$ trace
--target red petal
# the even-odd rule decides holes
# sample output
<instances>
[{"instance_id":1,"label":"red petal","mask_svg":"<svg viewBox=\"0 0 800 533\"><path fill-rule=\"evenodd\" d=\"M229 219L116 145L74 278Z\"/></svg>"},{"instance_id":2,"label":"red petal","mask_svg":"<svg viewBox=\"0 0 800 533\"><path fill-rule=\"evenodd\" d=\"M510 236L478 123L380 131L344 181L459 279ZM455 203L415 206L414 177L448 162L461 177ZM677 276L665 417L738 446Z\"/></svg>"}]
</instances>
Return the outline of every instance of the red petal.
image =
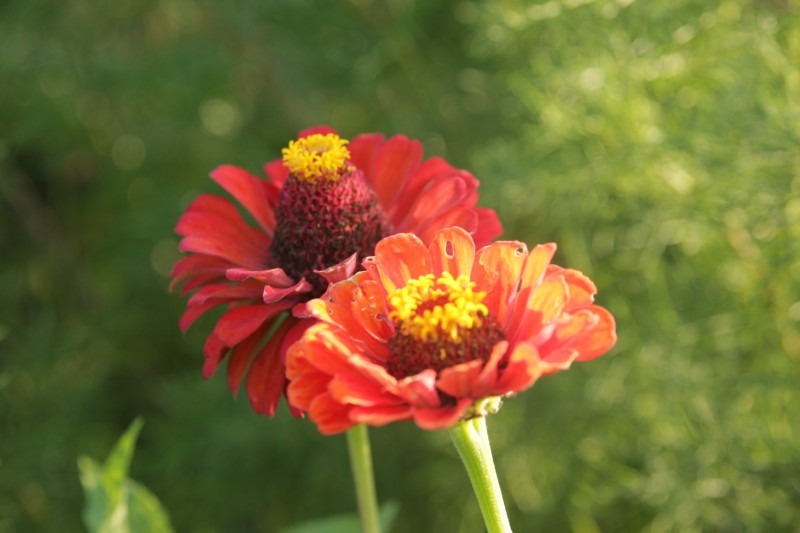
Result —
<instances>
[{"instance_id":1,"label":"red petal","mask_svg":"<svg viewBox=\"0 0 800 533\"><path fill-rule=\"evenodd\" d=\"M221 317L214 328L214 332L222 342L231 347L244 340L269 319L288 309L292 305L280 302L275 304L267 305L261 304L240 306L229 310Z\"/></svg>"},{"instance_id":2,"label":"red petal","mask_svg":"<svg viewBox=\"0 0 800 533\"><path fill-rule=\"evenodd\" d=\"M333 134L338 135L337 131L331 127L326 125L319 125L313 127L302 130L298 135L298 139L307 137L311 135L318 134L322 135Z\"/></svg>"},{"instance_id":3,"label":"red petal","mask_svg":"<svg viewBox=\"0 0 800 533\"><path fill-rule=\"evenodd\" d=\"M422 148L421 143L401 135L396 135L387 140L381 147L367 181L375 191L382 206L389 208L394 205L395 200L399 192L405 184L410 174L418 165L422 156Z\"/></svg>"},{"instance_id":4,"label":"red petal","mask_svg":"<svg viewBox=\"0 0 800 533\"><path fill-rule=\"evenodd\" d=\"M210 300L217 300L217 304L229 301L253 299L261 296L262 290L260 286L255 286L242 284L238 285L214 284L203 287L190 297L187 303L188 308L202 305Z\"/></svg>"},{"instance_id":5,"label":"red petal","mask_svg":"<svg viewBox=\"0 0 800 533\"><path fill-rule=\"evenodd\" d=\"M266 415L270 417L274 415L277 405L283 393L285 377L285 372L280 351L283 338L286 332L286 328L279 328L258 354L252 364L247 377L246 388L250 402L256 413Z\"/></svg>"},{"instance_id":6,"label":"red petal","mask_svg":"<svg viewBox=\"0 0 800 533\"><path fill-rule=\"evenodd\" d=\"M441 228L446 228L455 226L463 228L469 232L475 231L477 224L477 216L473 209L465 207L455 207L435 216L427 218L418 222L411 229L405 224L398 226L398 231L411 231L419 236L423 242L430 242Z\"/></svg>"},{"instance_id":7,"label":"red petal","mask_svg":"<svg viewBox=\"0 0 800 533\"><path fill-rule=\"evenodd\" d=\"M205 241L215 241L224 245L229 244L234 245L240 250L242 255L253 255L264 259L272 239L262 231L248 225L234 205L224 198L211 195L201 195L189 206L176 225L175 231L187 238L192 237ZM186 246L181 242L182 250Z\"/></svg>"},{"instance_id":8,"label":"red petal","mask_svg":"<svg viewBox=\"0 0 800 533\"><path fill-rule=\"evenodd\" d=\"M204 364L203 371L203 375L205 379L209 378L215 373L218 366L227 353L228 347L212 332L206 340L203 351L206 358Z\"/></svg>"},{"instance_id":9,"label":"red petal","mask_svg":"<svg viewBox=\"0 0 800 533\"><path fill-rule=\"evenodd\" d=\"M232 265L228 262L212 256L192 254L181 258L176 262L170 274L172 278L169 288L170 292L178 284L187 279L198 276L208 277L208 279L213 279L219 277L224 277L224 271Z\"/></svg>"},{"instance_id":10,"label":"red petal","mask_svg":"<svg viewBox=\"0 0 800 533\"><path fill-rule=\"evenodd\" d=\"M223 302L212 300L201 305L190 307L183 313L179 321L179 327L184 334L192 324L201 316L211 309L223 303Z\"/></svg>"},{"instance_id":11,"label":"red petal","mask_svg":"<svg viewBox=\"0 0 800 533\"><path fill-rule=\"evenodd\" d=\"M453 227L442 230L438 233L429 246L432 272L437 276L441 276L442 272L449 272L455 277L462 275L470 276L475 255L475 245L469 234L463 229L459 227Z\"/></svg>"},{"instance_id":12,"label":"red petal","mask_svg":"<svg viewBox=\"0 0 800 533\"><path fill-rule=\"evenodd\" d=\"M481 247L487 245L503 233L503 227L496 212L491 209L479 207L475 207L474 210L478 217L477 228L472 234L476 246Z\"/></svg>"},{"instance_id":13,"label":"red petal","mask_svg":"<svg viewBox=\"0 0 800 533\"><path fill-rule=\"evenodd\" d=\"M375 133L363 134L354 137L348 147L351 155L350 160L357 168L363 172L365 181L374 189L375 180L377 176L375 170L375 165L380 148L384 143L384 139L383 135Z\"/></svg>"},{"instance_id":14,"label":"red petal","mask_svg":"<svg viewBox=\"0 0 800 533\"><path fill-rule=\"evenodd\" d=\"M280 189L288 178L289 174L289 170L283 163L282 159L277 159L264 164L264 169L265 173L270 179L275 188L270 195L270 201L271 205L277 205L278 198Z\"/></svg>"},{"instance_id":15,"label":"red petal","mask_svg":"<svg viewBox=\"0 0 800 533\"><path fill-rule=\"evenodd\" d=\"M286 355L291 347L300 340L307 329L318 322L315 320L300 320L290 315L285 320L285 321L281 327L285 327L287 329L281 348L281 352L284 364L286 359Z\"/></svg>"},{"instance_id":16,"label":"red petal","mask_svg":"<svg viewBox=\"0 0 800 533\"><path fill-rule=\"evenodd\" d=\"M266 233L271 236L275 226L275 217L268 199L268 193L267 182L252 175L245 170L231 165L223 165L211 172L211 177L249 211Z\"/></svg>"},{"instance_id":17,"label":"red petal","mask_svg":"<svg viewBox=\"0 0 800 533\"><path fill-rule=\"evenodd\" d=\"M458 401L456 405L444 407L427 409L415 409L413 415L414 420L419 427L426 430L431 430L444 429L452 426L462 418L473 404L473 400L469 398L463 398Z\"/></svg>"},{"instance_id":18,"label":"red petal","mask_svg":"<svg viewBox=\"0 0 800 533\"><path fill-rule=\"evenodd\" d=\"M477 188L477 180L467 171L456 169L440 157L433 157L422 162L408 179L406 185L402 190L396 202L389 210L390 217L394 220L401 220L405 218L413 207L418 198L425 195L432 183L459 178L469 185L471 189Z\"/></svg>"},{"instance_id":19,"label":"red petal","mask_svg":"<svg viewBox=\"0 0 800 533\"><path fill-rule=\"evenodd\" d=\"M236 397L246 370L257 353L257 349L260 343L264 341L264 337L269 330L273 326L273 321L267 321L264 325L232 349L227 368L227 377L228 385L234 397Z\"/></svg>"},{"instance_id":20,"label":"red petal","mask_svg":"<svg viewBox=\"0 0 800 533\"><path fill-rule=\"evenodd\" d=\"M415 200L410 210L403 218L412 218L416 220L421 220L438 216L445 212L457 207L471 207L469 200L474 187L459 176L447 176L428 183L424 189Z\"/></svg>"}]
</instances>

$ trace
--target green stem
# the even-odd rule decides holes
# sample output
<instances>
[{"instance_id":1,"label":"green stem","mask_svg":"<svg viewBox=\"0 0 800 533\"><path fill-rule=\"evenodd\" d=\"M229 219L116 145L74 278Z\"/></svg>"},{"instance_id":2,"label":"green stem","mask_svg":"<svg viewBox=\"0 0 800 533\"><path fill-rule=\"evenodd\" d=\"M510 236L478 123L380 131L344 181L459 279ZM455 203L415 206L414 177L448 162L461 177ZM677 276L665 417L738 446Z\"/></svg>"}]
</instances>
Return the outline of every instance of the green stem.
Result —
<instances>
[{"instance_id":1,"label":"green stem","mask_svg":"<svg viewBox=\"0 0 800 533\"><path fill-rule=\"evenodd\" d=\"M373 474L372 461L367 427L360 423L347 431L347 439L351 465L355 486L360 519L363 533L380 533L379 516Z\"/></svg>"},{"instance_id":2,"label":"green stem","mask_svg":"<svg viewBox=\"0 0 800 533\"><path fill-rule=\"evenodd\" d=\"M488 533L511 533L511 529L506 512L501 491L494 466L486 425L485 417L480 416L469 420L461 422L449 429L450 436L463 462L468 474L478 501Z\"/></svg>"}]
</instances>

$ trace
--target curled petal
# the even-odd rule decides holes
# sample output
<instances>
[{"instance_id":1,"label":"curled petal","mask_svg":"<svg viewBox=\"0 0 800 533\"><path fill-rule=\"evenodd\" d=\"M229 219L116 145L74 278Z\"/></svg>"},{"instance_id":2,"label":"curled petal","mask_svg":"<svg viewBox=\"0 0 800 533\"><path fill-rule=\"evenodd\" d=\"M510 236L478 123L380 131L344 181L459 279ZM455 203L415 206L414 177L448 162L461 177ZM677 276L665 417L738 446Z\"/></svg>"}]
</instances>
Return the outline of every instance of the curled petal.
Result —
<instances>
[{"instance_id":1,"label":"curled petal","mask_svg":"<svg viewBox=\"0 0 800 533\"><path fill-rule=\"evenodd\" d=\"M323 270L315 270L313 271L321 276L330 284L332 284L346 279L352 276L358 265L358 253L354 253L345 260L333 266Z\"/></svg>"},{"instance_id":2,"label":"curled petal","mask_svg":"<svg viewBox=\"0 0 800 533\"><path fill-rule=\"evenodd\" d=\"M230 268L225 271L225 275L228 280L235 281L244 281L252 279L275 287L289 287L296 283L294 279L290 277L280 268L274 268L262 270L251 270L239 268Z\"/></svg>"},{"instance_id":3,"label":"curled petal","mask_svg":"<svg viewBox=\"0 0 800 533\"><path fill-rule=\"evenodd\" d=\"M303 278L290 287L282 288L271 287L270 285L264 286L262 297L265 304L274 304L288 297L311 292L314 288Z\"/></svg>"}]
</instances>

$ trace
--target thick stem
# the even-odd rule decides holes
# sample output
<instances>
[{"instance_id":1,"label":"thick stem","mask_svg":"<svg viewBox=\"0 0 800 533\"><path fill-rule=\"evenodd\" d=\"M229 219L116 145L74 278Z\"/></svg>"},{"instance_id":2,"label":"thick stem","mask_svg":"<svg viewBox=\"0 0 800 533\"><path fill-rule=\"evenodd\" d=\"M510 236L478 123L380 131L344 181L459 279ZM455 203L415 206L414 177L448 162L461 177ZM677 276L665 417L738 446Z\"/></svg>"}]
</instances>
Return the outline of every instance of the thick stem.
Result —
<instances>
[{"instance_id":1,"label":"thick stem","mask_svg":"<svg viewBox=\"0 0 800 533\"><path fill-rule=\"evenodd\" d=\"M501 491L497 477L493 460L487 431L485 417L481 416L462 422L449 429L450 436L463 462L468 474L478 501L488 533L511 533L511 529L506 512Z\"/></svg>"},{"instance_id":2,"label":"thick stem","mask_svg":"<svg viewBox=\"0 0 800 533\"><path fill-rule=\"evenodd\" d=\"M380 525L374 480L371 453L368 433L366 425L359 424L347 431L347 439L350 459L357 499L360 519L363 533L380 533Z\"/></svg>"}]
</instances>

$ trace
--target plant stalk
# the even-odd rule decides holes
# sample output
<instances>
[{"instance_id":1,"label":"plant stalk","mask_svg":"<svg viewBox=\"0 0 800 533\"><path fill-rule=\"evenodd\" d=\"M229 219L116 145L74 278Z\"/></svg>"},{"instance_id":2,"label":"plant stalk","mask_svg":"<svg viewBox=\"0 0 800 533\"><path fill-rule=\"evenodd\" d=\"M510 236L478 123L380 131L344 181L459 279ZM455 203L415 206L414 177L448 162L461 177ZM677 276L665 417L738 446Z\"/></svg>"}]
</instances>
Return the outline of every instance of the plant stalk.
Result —
<instances>
[{"instance_id":1,"label":"plant stalk","mask_svg":"<svg viewBox=\"0 0 800 533\"><path fill-rule=\"evenodd\" d=\"M380 526L373 471L370 445L367 427L360 423L347 431L347 440L351 465L355 487L362 532L367 533L380 533Z\"/></svg>"},{"instance_id":2,"label":"plant stalk","mask_svg":"<svg viewBox=\"0 0 800 533\"><path fill-rule=\"evenodd\" d=\"M466 469L481 510L488 533L511 533L511 529L504 503L494 464L486 426L485 417L480 416L466 421L461 422L449 429L450 436Z\"/></svg>"}]
</instances>

